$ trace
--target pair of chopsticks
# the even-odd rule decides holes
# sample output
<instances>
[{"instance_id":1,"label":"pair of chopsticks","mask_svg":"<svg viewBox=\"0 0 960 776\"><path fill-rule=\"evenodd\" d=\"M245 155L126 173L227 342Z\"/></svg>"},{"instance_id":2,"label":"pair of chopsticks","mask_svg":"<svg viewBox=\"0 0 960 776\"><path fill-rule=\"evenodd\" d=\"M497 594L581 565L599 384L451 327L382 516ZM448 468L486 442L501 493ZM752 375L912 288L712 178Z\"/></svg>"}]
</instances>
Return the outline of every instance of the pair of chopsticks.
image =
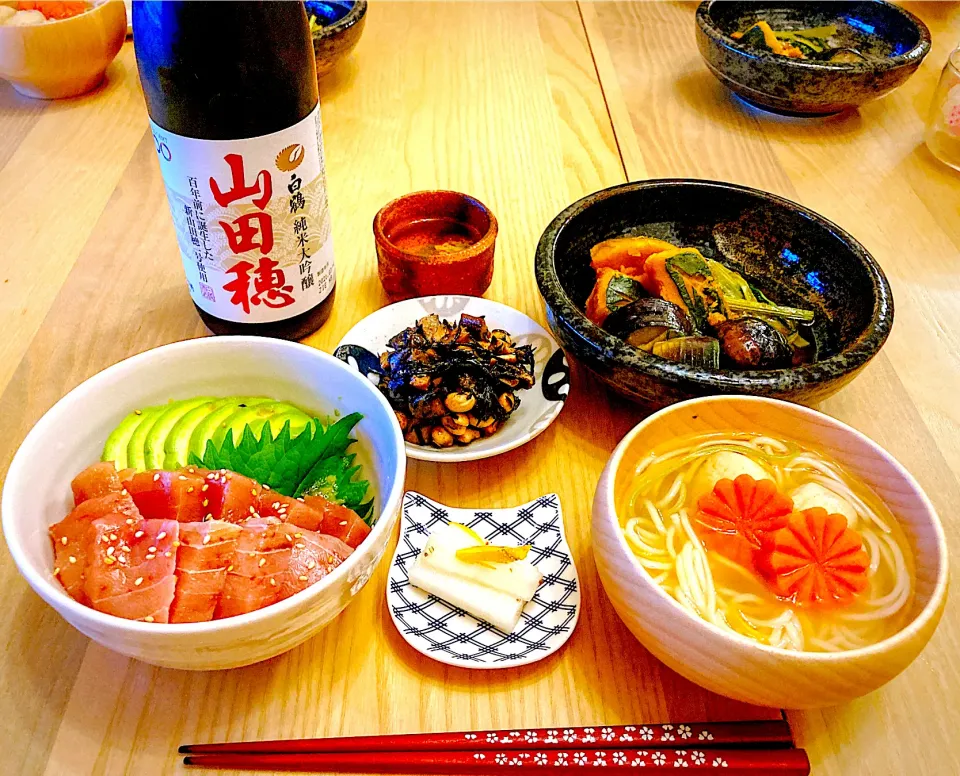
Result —
<instances>
[{"instance_id":1,"label":"pair of chopsticks","mask_svg":"<svg viewBox=\"0 0 960 776\"><path fill-rule=\"evenodd\" d=\"M420 774L512 774L519 765L522 773L561 774L563 768L602 765L616 773L678 768L716 769L725 776L756 776L760 774L808 775L811 769L805 751L794 748L786 720L749 722L629 725L564 728L546 728L225 743L180 746L185 764L213 768L284 770L345 773L362 772Z\"/></svg>"}]
</instances>

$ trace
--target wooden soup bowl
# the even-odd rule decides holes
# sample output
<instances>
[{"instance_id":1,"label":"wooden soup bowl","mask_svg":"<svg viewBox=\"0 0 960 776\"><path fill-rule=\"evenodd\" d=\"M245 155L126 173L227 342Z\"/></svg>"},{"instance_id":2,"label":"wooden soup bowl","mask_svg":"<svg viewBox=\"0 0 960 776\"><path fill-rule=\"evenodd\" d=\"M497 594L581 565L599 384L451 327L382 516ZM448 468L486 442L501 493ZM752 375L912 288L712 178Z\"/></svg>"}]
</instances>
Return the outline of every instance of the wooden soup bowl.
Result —
<instances>
[{"instance_id":1,"label":"wooden soup bowl","mask_svg":"<svg viewBox=\"0 0 960 776\"><path fill-rule=\"evenodd\" d=\"M942 526L933 506L914 478L889 454L858 431L815 410L776 400L758 397L717 396L695 399L670 406L646 418L628 433L611 456L598 484L593 508L592 533L595 557L601 581L618 615L637 638L656 657L683 676L712 691L752 704L785 708L813 708L840 704L875 690L898 675L918 656L933 634L945 606L948 576L947 547ZM720 628L691 613L657 585L632 553L623 535L614 503L628 487L640 458L682 436L718 431L749 431L791 440L827 455L870 486L889 507L904 530L916 564L916 588L909 624L896 634L869 647L835 653L797 652L770 647Z\"/></svg>"}]
</instances>

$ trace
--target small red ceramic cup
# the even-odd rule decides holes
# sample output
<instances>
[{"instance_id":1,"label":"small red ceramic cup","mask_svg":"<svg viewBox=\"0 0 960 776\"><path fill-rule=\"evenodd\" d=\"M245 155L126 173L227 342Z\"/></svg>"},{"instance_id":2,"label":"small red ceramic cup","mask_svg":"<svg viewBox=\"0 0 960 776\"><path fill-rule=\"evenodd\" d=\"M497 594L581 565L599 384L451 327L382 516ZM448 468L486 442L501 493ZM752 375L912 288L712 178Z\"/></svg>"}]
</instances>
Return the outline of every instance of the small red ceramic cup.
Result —
<instances>
[{"instance_id":1,"label":"small red ceramic cup","mask_svg":"<svg viewBox=\"0 0 960 776\"><path fill-rule=\"evenodd\" d=\"M473 197L453 191L423 191L405 195L387 204L374 216L373 227L378 257L379 277L388 295L395 300L440 294L457 294L482 296L492 281L495 242L498 229L496 218L489 209Z\"/></svg>"}]
</instances>

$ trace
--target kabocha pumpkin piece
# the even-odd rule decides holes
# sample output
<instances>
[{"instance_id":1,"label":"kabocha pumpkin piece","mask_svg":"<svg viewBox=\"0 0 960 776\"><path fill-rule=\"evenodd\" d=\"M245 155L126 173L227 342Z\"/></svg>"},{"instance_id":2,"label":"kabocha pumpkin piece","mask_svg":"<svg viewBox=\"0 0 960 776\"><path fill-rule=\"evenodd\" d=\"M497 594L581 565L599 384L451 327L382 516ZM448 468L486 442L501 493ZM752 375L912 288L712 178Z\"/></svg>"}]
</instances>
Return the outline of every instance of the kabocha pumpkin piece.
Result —
<instances>
[{"instance_id":1,"label":"kabocha pumpkin piece","mask_svg":"<svg viewBox=\"0 0 960 776\"><path fill-rule=\"evenodd\" d=\"M727 313L722 294L704 257L694 248L682 248L655 254L647 259L641 283L650 294L667 300L681 307L689 316L695 330L699 333L705 333L709 327L715 327L727 319Z\"/></svg>"},{"instance_id":2,"label":"kabocha pumpkin piece","mask_svg":"<svg viewBox=\"0 0 960 776\"><path fill-rule=\"evenodd\" d=\"M598 326L603 326L609 315L616 310L648 295L638 280L617 270L606 268L602 268L597 271L597 280L587 301L585 309L587 317Z\"/></svg>"},{"instance_id":3,"label":"kabocha pumpkin piece","mask_svg":"<svg viewBox=\"0 0 960 776\"><path fill-rule=\"evenodd\" d=\"M838 514L828 514L824 508L816 507L792 514L784 527L766 536L762 547L756 558L756 569L778 595L801 607L839 607L851 604L868 586L867 571L871 561L864 550L861 535L848 527L846 517Z\"/></svg>"},{"instance_id":4,"label":"kabocha pumpkin piece","mask_svg":"<svg viewBox=\"0 0 960 776\"><path fill-rule=\"evenodd\" d=\"M645 261L653 254L667 250L676 249L672 244L655 238L643 236L608 239L596 244L591 249L591 265L598 271L603 268L618 270L627 274L638 275L643 271Z\"/></svg>"}]
</instances>

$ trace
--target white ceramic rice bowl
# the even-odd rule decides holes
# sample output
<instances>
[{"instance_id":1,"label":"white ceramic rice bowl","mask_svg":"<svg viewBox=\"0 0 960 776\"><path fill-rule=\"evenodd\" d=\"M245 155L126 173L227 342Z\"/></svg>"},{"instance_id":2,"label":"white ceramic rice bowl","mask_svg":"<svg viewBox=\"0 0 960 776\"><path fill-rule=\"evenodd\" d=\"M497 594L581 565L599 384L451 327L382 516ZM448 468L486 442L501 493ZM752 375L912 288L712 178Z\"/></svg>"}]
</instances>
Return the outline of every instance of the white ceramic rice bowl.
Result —
<instances>
[{"instance_id":1,"label":"white ceramic rice bowl","mask_svg":"<svg viewBox=\"0 0 960 776\"><path fill-rule=\"evenodd\" d=\"M404 442L393 412L379 391L355 371L328 354L300 344L257 337L221 337L192 340L164 346L127 359L88 379L53 406L27 435L10 466L2 496L2 528L11 555L30 586L74 627L101 645L125 655L158 666L192 670L225 669L254 663L279 655L311 637L336 617L370 578L382 556L399 514L406 468ZM365 416L353 433L366 454L365 476L369 479L379 517L370 535L342 565L320 582L279 603L248 614L203 624L154 624L131 621L101 613L70 599L53 575L53 556L47 529L72 509L70 481L79 471L99 459L106 436L126 414L137 408L200 395L264 395L292 402L318 414L360 412Z\"/></svg>"}]
</instances>

